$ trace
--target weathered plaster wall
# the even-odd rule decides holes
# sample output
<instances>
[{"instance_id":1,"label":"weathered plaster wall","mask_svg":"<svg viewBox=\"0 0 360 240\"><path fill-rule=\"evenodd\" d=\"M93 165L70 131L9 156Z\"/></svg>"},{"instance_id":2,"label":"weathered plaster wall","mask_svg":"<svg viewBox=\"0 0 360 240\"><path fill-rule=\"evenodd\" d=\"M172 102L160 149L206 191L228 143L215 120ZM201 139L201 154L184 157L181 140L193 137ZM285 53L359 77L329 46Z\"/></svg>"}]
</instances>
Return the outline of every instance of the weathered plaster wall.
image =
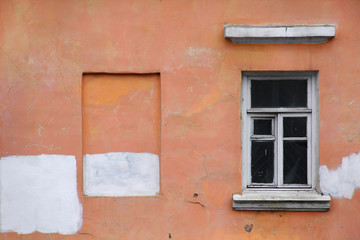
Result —
<instances>
[{"instance_id":1,"label":"weathered plaster wall","mask_svg":"<svg viewBox=\"0 0 360 240\"><path fill-rule=\"evenodd\" d=\"M77 167L77 193L83 208L83 225L76 235L68 235L35 233L20 236L15 233L0 233L0 239L167 239L276 239L360 239L360 191L356 189L351 199L341 197L332 199L330 211L325 213L259 212L233 211L231 207L231 194L241 190L241 164L239 92L242 70L319 70L320 119L319 140L320 165L336 170L342 163L342 157L360 151L360 69L360 39L359 22L360 2L356 0L298 1L275 0L213 1L172 1L166 0L106 1L95 0L63 1L23 1L7 0L0 3L0 128L0 156L54 154L75 155ZM82 96L83 72L130 73L160 73L161 103L158 153L160 161L160 194L152 197L85 197L83 191L83 111ZM336 37L328 43L316 45L235 45L223 38L223 25L228 23L249 24L336 24ZM107 153L94 151L88 154Z\"/></svg>"}]
</instances>

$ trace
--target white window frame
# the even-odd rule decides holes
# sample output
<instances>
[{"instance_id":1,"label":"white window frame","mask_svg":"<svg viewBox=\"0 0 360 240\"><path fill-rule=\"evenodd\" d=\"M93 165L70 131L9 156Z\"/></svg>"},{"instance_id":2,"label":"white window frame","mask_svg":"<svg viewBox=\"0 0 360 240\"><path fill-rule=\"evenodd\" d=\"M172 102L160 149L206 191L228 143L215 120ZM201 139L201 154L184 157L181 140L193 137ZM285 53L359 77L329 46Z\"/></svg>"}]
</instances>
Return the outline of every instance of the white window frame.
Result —
<instances>
[{"instance_id":1,"label":"white window frame","mask_svg":"<svg viewBox=\"0 0 360 240\"><path fill-rule=\"evenodd\" d=\"M242 71L241 92L241 132L242 154L242 194L233 194L233 208L236 210L280 210L303 211L325 211L329 209L330 205L330 197L322 195L318 182L318 119L318 71ZM308 148L307 157L307 185L297 185L293 184L289 185L283 184L282 174L283 168L283 155L282 143L284 138L282 133L283 129L282 124L283 118L288 117L307 116L307 135L306 139ZM250 88L251 80L286 80L307 80L307 107L295 108L255 108L251 109L251 97ZM274 138L274 155L275 163L273 184L251 184L251 143L253 128L253 118L272 118L273 130L273 136L256 136L256 138L269 139Z\"/></svg>"}]
</instances>

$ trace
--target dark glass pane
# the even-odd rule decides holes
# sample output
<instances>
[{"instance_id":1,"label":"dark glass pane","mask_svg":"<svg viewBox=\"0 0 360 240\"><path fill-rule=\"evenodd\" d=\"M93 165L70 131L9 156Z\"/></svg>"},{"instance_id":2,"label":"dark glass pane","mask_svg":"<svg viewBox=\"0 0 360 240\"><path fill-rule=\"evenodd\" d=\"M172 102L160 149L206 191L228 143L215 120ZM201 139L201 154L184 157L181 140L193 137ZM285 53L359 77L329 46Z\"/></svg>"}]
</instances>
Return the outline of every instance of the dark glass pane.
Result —
<instances>
[{"instance_id":1,"label":"dark glass pane","mask_svg":"<svg viewBox=\"0 0 360 240\"><path fill-rule=\"evenodd\" d=\"M252 183L273 183L274 175L274 141L252 141L251 154L251 171Z\"/></svg>"},{"instance_id":2,"label":"dark glass pane","mask_svg":"<svg viewBox=\"0 0 360 240\"><path fill-rule=\"evenodd\" d=\"M307 184L307 141L284 141L283 145L284 161L284 166L283 170L284 182L286 184Z\"/></svg>"},{"instance_id":3,"label":"dark glass pane","mask_svg":"<svg viewBox=\"0 0 360 240\"><path fill-rule=\"evenodd\" d=\"M279 95L280 103L280 107L307 107L307 80L281 80L283 81L279 81L280 88Z\"/></svg>"},{"instance_id":4,"label":"dark glass pane","mask_svg":"<svg viewBox=\"0 0 360 240\"><path fill-rule=\"evenodd\" d=\"M307 128L306 126L307 122L307 118L305 117L284 117L283 121L284 133L284 137L305 137L307 136L306 132Z\"/></svg>"},{"instance_id":5,"label":"dark glass pane","mask_svg":"<svg viewBox=\"0 0 360 240\"><path fill-rule=\"evenodd\" d=\"M251 108L271 108L284 107L288 108L293 107L307 107L307 80L251 80Z\"/></svg>"},{"instance_id":6,"label":"dark glass pane","mask_svg":"<svg viewBox=\"0 0 360 240\"><path fill-rule=\"evenodd\" d=\"M270 119L254 119L254 135L272 135L272 120Z\"/></svg>"}]
</instances>

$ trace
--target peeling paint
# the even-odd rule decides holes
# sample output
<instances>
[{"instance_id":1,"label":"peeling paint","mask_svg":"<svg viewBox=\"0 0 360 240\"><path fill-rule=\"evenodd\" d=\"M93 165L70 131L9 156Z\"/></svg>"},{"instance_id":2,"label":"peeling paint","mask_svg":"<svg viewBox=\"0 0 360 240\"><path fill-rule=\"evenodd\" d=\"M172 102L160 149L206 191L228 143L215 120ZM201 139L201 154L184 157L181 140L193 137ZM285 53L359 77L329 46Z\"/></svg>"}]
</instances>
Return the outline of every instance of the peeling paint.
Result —
<instances>
[{"instance_id":1,"label":"peeling paint","mask_svg":"<svg viewBox=\"0 0 360 240\"><path fill-rule=\"evenodd\" d=\"M333 170L329 170L326 165L320 166L319 170L320 180L320 185L321 189L324 194L328 194L335 198L346 198L351 199L354 193L355 189L360 188L360 152L357 154L351 154L348 156L342 158L342 163L337 169Z\"/></svg>"},{"instance_id":2,"label":"peeling paint","mask_svg":"<svg viewBox=\"0 0 360 240\"><path fill-rule=\"evenodd\" d=\"M16 232L20 234L26 234L38 231L44 233L74 234L82 227L82 206L79 201L77 193L76 172L76 160L74 156L60 155L40 155L36 156L14 156L4 157L0 159L0 201L1 205L0 218L1 224L0 228L1 232Z\"/></svg>"}]
</instances>

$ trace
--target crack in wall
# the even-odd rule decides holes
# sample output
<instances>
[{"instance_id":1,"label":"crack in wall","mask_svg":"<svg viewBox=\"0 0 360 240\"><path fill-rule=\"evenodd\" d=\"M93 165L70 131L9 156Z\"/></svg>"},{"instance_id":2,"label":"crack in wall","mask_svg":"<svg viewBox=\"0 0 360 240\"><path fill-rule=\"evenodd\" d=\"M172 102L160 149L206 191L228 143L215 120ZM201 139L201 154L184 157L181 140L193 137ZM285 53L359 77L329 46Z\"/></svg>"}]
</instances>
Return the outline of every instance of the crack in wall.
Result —
<instances>
[{"instance_id":1,"label":"crack in wall","mask_svg":"<svg viewBox=\"0 0 360 240\"><path fill-rule=\"evenodd\" d=\"M197 153L202 156L203 160L202 163L203 169L205 173L205 177L204 175L201 179L207 178L208 176L208 171L206 166L207 156L205 154L198 150L198 146L197 145L192 143L188 138L187 136L186 139L191 146L192 146L196 153Z\"/></svg>"},{"instance_id":2,"label":"crack in wall","mask_svg":"<svg viewBox=\"0 0 360 240\"><path fill-rule=\"evenodd\" d=\"M198 201L187 201L187 203L193 204L197 204L201 206L202 207L207 207L205 205Z\"/></svg>"}]
</instances>

